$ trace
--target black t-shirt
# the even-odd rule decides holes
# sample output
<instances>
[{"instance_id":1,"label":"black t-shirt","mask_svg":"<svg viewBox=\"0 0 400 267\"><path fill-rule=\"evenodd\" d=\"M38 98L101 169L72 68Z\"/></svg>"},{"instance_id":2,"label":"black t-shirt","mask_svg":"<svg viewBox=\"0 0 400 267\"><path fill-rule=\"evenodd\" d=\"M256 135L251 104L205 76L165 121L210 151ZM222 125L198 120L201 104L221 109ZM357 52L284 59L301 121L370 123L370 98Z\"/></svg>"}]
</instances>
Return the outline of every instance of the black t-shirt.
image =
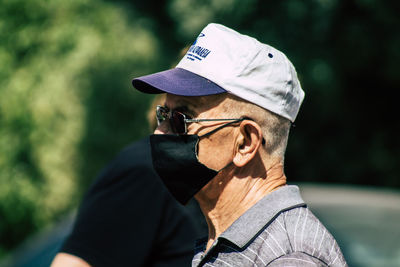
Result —
<instances>
[{"instance_id":1,"label":"black t-shirt","mask_svg":"<svg viewBox=\"0 0 400 267\"><path fill-rule=\"evenodd\" d=\"M186 210L171 196L155 173L152 166L149 139L145 138L133 144L122 151L102 172L92 185L83 200L72 232L63 245L61 251L80 257L95 267L108 266L190 266L193 255L194 241L198 236L198 231Z\"/></svg>"}]
</instances>

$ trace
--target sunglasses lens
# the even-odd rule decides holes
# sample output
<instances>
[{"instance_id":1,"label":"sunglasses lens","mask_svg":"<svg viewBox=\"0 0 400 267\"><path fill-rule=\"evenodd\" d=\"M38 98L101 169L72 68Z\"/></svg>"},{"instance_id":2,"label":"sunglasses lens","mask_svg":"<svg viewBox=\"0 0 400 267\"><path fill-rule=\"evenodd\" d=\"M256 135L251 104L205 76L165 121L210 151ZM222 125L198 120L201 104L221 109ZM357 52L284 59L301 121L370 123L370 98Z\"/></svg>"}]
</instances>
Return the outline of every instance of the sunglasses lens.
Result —
<instances>
[{"instance_id":1,"label":"sunglasses lens","mask_svg":"<svg viewBox=\"0 0 400 267\"><path fill-rule=\"evenodd\" d=\"M186 132L185 115L179 112L175 111L173 111L170 120L171 126L176 134L185 134Z\"/></svg>"},{"instance_id":2,"label":"sunglasses lens","mask_svg":"<svg viewBox=\"0 0 400 267\"><path fill-rule=\"evenodd\" d=\"M156 116L158 125L159 125L165 120L168 118L168 112L165 108L161 106L157 106L156 111Z\"/></svg>"}]
</instances>

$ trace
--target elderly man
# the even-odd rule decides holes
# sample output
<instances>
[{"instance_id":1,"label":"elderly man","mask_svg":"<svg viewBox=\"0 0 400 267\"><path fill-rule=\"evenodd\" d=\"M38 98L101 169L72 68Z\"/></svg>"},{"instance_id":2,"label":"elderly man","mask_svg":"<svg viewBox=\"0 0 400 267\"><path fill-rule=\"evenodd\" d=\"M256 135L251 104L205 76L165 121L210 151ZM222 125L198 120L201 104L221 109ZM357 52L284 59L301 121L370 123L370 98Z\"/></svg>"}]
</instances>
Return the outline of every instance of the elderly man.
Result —
<instances>
[{"instance_id":1,"label":"elderly man","mask_svg":"<svg viewBox=\"0 0 400 267\"><path fill-rule=\"evenodd\" d=\"M200 241L196 247L192 266L346 266L346 262L334 238L308 208L302 199L296 186L287 186L284 171L284 156L291 124L295 119L304 96L294 67L283 53L250 37L218 24L209 24L200 34L176 68L134 79L133 86L140 91L148 93L167 93L164 106L156 107L159 126L151 138L153 164L159 175L173 196L184 205L193 195L199 204L208 224L209 230L208 238Z\"/></svg>"}]
</instances>

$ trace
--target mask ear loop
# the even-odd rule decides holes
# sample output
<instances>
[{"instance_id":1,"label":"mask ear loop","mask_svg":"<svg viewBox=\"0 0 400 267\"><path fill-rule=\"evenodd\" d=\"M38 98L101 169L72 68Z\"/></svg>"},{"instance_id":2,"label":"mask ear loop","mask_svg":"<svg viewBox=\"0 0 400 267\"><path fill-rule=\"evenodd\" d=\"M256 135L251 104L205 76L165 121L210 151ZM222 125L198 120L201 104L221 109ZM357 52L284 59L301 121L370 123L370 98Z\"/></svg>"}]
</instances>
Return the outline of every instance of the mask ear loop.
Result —
<instances>
[{"instance_id":1,"label":"mask ear loop","mask_svg":"<svg viewBox=\"0 0 400 267\"><path fill-rule=\"evenodd\" d=\"M250 120L255 121L250 118L244 117L246 118L242 118L228 123L216 128L216 129L213 130L201 136L199 136L199 138L201 137L205 137L212 134L217 131L225 127L238 122L245 120ZM266 142L263 136L262 138L262 145L265 145Z\"/></svg>"},{"instance_id":2,"label":"mask ear loop","mask_svg":"<svg viewBox=\"0 0 400 267\"><path fill-rule=\"evenodd\" d=\"M209 136L210 135L221 129L234 123L236 123L244 120L248 118L240 118L242 119L235 120L228 123L224 124L209 132L203 135L199 136L198 137L197 142L195 148L195 153L198 161L198 151L197 151L200 138ZM230 162L229 164L221 169L221 170L223 169L230 165ZM220 170L213 170L219 172Z\"/></svg>"},{"instance_id":3,"label":"mask ear loop","mask_svg":"<svg viewBox=\"0 0 400 267\"><path fill-rule=\"evenodd\" d=\"M238 122L249 119L247 118L240 118L242 119L235 120L228 123L224 124L209 132L201 136L198 136L196 147L196 156L199 161L197 150L198 144L200 140L201 137L206 137L225 127ZM225 166L218 170L213 170L217 172L219 172L218 173L232 164L234 163L232 161Z\"/></svg>"},{"instance_id":4,"label":"mask ear loop","mask_svg":"<svg viewBox=\"0 0 400 267\"><path fill-rule=\"evenodd\" d=\"M238 122L245 120L250 120L255 121L250 118L245 117L245 118L238 119L220 126L213 130L201 136L198 136L198 139L196 145L196 156L198 160L197 153L197 147L201 137L206 137L225 127ZM215 171L219 172L230 166L234 162L231 162L227 164L227 165L220 169ZM266 142L263 136L262 140L262 144L263 146Z\"/></svg>"},{"instance_id":5,"label":"mask ear loop","mask_svg":"<svg viewBox=\"0 0 400 267\"><path fill-rule=\"evenodd\" d=\"M209 132L203 135L199 136L199 138L204 137L206 137L212 134L221 129L230 125L244 120L248 120L248 118L240 118L242 119L235 120L228 123L224 124Z\"/></svg>"}]
</instances>

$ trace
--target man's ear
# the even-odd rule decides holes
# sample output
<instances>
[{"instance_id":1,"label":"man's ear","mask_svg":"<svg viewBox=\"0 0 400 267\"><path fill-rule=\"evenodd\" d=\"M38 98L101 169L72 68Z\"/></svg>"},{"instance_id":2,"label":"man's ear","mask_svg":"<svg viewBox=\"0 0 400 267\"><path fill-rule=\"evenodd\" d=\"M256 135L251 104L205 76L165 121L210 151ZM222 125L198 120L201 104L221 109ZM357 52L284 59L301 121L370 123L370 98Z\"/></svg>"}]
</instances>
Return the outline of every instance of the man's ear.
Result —
<instances>
[{"instance_id":1,"label":"man's ear","mask_svg":"<svg viewBox=\"0 0 400 267\"><path fill-rule=\"evenodd\" d=\"M236 153L233 159L234 164L239 167L243 167L254 158L260 147L263 139L261 127L255 122L251 120L243 120L239 128L239 133L236 140Z\"/></svg>"}]
</instances>

